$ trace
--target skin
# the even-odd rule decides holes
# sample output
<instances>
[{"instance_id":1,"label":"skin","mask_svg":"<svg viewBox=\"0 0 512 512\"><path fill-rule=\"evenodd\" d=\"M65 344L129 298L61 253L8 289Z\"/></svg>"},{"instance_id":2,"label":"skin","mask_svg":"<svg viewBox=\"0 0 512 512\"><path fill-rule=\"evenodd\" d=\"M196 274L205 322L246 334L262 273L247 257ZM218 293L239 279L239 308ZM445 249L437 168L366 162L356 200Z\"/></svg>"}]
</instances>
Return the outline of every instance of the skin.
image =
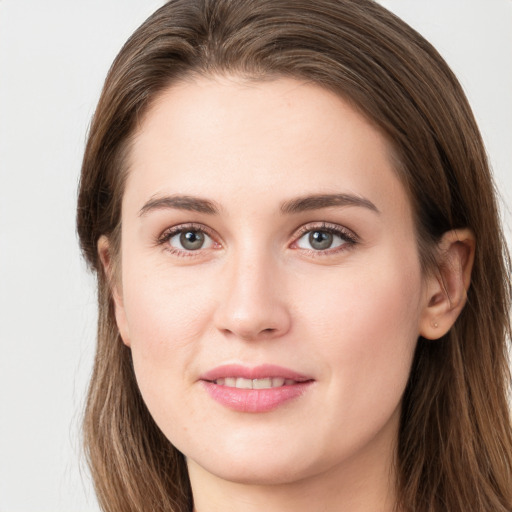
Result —
<instances>
[{"instance_id":1,"label":"skin","mask_svg":"<svg viewBox=\"0 0 512 512\"><path fill-rule=\"evenodd\" d=\"M470 233L462 230L446 234L440 246L441 272L427 276L422 275L410 201L394 170L389 145L382 133L338 96L319 87L284 78L256 83L233 77L209 77L173 85L155 101L139 125L130 154L128 176L122 207L121 270L113 288L118 326L125 344L131 347L137 381L148 408L165 435L187 458L196 511L203 512L251 510L282 511L391 511L394 503L393 464L402 397L419 334L435 340L450 328L462 308L469 281L474 243ZM263 414L233 411L211 399L199 379L204 372L228 362L250 366L275 363L314 379L303 395ZM346 193L369 203L339 204L283 214L282 205L298 197ZM179 235L163 240L170 228L190 230L205 230L205 246L195 251L180 246ZM210 200L218 212L195 211L160 200L176 194ZM308 233L326 228L343 230L333 236L333 247L323 251L311 245ZM102 237L98 248L107 272L112 269L108 240Z\"/></svg>"}]
</instances>

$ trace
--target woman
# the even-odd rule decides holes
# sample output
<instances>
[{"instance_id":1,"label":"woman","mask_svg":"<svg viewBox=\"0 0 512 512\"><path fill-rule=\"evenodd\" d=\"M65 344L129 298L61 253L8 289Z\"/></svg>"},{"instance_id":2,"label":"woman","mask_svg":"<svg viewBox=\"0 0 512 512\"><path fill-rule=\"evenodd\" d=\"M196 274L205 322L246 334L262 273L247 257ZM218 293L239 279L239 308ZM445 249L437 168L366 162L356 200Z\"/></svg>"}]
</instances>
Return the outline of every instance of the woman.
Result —
<instances>
[{"instance_id":1,"label":"woman","mask_svg":"<svg viewBox=\"0 0 512 512\"><path fill-rule=\"evenodd\" d=\"M98 275L99 297L98 347L85 418L85 442L100 504L108 511L147 510L185 511L250 510L512 511L512 436L506 396L509 381L506 339L510 333L508 263L483 144L461 87L438 53L411 28L372 1L177 1L164 5L133 34L112 65L92 124L83 164L78 207L78 229L85 257Z\"/></svg>"}]
</instances>

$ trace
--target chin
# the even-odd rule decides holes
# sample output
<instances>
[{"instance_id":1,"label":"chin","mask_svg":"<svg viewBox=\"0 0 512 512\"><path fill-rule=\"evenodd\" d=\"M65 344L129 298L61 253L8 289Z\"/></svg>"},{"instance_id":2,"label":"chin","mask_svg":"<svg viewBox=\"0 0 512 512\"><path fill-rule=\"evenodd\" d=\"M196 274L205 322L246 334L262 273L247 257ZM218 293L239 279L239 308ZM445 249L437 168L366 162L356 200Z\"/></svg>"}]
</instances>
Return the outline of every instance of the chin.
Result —
<instances>
[{"instance_id":1,"label":"chin","mask_svg":"<svg viewBox=\"0 0 512 512\"><path fill-rule=\"evenodd\" d=\"M315 475L327 470L332 461L328 459L313 457L295 444L287 447L285 443L273 443L267 447L256 447L256 441L252 444L242 444L243 448L239 449L227 448L223 446L217 446L215 450L192 455L186 458L190 468L191 461L202 470L221 479L239 484L260 485L272 485L289 484Z\"/></svg>"},{"instance_id":2,"label":"chin","mask_svg":"<svg viewBox=\"0 0 512 512\"><path fill-rule=\"evenodd\" d=\"M274 461L260 457L258 463L235 461L230 460L228 465L220 465L217 460L212 464L203 464L202 468L211 474L221 479L235 483L247 485L263 485L261 486L289 484L310 476L314 471L310 469L310 471L284 461Z\"/></svg>"}]
</instances>

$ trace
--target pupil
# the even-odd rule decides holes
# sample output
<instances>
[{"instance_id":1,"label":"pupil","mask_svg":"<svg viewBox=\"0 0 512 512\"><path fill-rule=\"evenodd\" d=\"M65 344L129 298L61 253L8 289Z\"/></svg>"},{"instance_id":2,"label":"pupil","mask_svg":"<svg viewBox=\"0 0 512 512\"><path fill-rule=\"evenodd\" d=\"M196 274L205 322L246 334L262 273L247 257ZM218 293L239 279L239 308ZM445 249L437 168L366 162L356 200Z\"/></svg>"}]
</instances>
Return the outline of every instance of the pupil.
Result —
<instances>
[{"instance_id":1,"label":"pupil","mask_svg":"<svg viewBox=\"0 0 512 512\"><path fill-rule=\"evenodd\" d=\"M196 250L201 248L204 242L204 234L200 232L196 231L187 231L181 233L180 238L180 242L182 246L186 249L191 250Z\"/></svg>"},{"instance_id":2,"label":"pupil","mask_svg":"<svg viewBox=\"0 0 512 512\"><path fill-rule=\"evenodd\" d=\"M310 245L315 249L322 250L328 249L332 244L333 240L333 236L331 233L323 231L314 231L310 233L309 238Z\"/></svg>"}]
</instances>

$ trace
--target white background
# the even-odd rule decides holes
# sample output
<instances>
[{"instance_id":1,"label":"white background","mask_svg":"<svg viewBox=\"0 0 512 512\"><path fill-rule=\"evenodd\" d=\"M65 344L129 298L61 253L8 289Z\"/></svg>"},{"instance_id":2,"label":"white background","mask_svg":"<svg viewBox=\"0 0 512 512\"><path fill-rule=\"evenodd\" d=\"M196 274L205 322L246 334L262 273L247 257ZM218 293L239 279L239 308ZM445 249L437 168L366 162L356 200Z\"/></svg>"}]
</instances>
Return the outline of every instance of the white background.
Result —
<instances>
[{"instance_id":1,"label":"white background","mask_svg":"<svg viewBox=\"0 0 512 512\"><path fill-rule=\"evenodd\" d=\"M80 258L74 224L77 182L86 133L108 66L127 37L162 1L153 0L0 0L0 512L98 512L87 472L80 457L80 421L86 385L91 368L95 337L95 284ZM484 136L504 204L512 204L512 0L382 0L383 4L398 14L435 44L458 75L471 101ZM509 226L511 217L507 212L505 221Z\"/></svg>"}]
</instances>

